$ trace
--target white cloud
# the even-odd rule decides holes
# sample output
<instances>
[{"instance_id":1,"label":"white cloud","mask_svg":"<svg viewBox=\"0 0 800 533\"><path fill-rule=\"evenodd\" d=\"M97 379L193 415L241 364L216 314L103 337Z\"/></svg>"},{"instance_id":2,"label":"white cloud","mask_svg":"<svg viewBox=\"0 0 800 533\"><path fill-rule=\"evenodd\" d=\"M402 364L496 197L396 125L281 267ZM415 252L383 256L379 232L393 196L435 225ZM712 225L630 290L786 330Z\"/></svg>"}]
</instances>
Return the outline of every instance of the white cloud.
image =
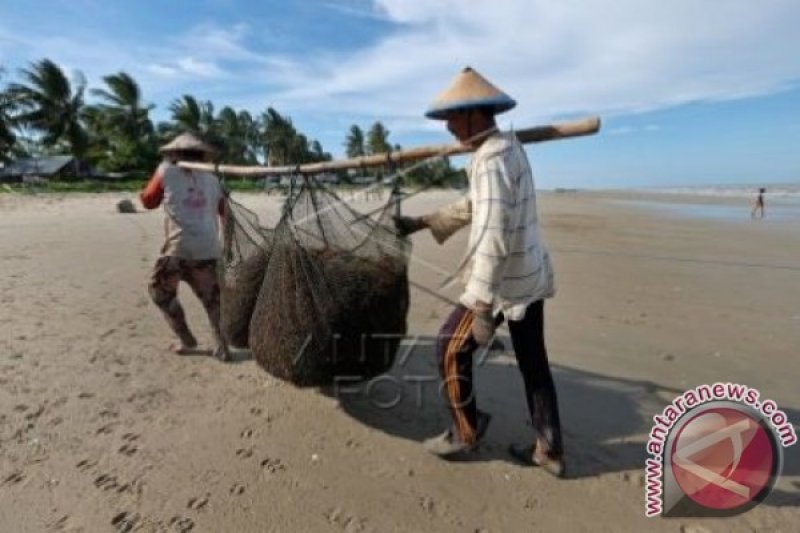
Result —
<instances>
[{"instance_id":1,"label":"white cloud","mask_svg":"<svg viewBox=\"0 0 800 533\"><path fill-rule=\"evenodd\" d=\"M605 134L610 135L625 135L633 133L638 130L630 126L619 126L621 127L616 127L606 130Z\"/></svg>"},{"instance_id":2,"label":"white cloud","mask_svg":"<svg viewBox=\"0 0 800 533\"><path fill-rule=\"evenodd\" d=\"M238 25L229 30L208 26L192 27L172 38L159 42L155 40L145 45L130 45L116 41L111 37L81 30L70 32L67 27L62 35L38 34L32 31L18 31L3 27L0 22L0 47L9 58L24 58L22 62L14 66L25 67L29 62L50 57L67 72L77 68L84 73L91 87L101 85L103 76L122 70L129 72L142 86L146 99L159 99L165 104L183 92L193 92L199 82L207 83L211 80L224 80L230 78L231 73L221 66L220 62L234 58L246 58L251 62L261 57L244 49L238 43L246 29L244 25Z\"/></svg>"},{"instance_id":3,"label":"white cloud","mask_svg":"<svg viewBox=\"0 0 800 533\"><path fill-rule=\"evenodd\" d=\"M464 65L472 65L521 102L510 116L519 126L553 117L589 112L619 114L661 108L692 101L730 99L773 92L792 86L800 80L800 64L794 52L800 48L800 32L796 32L796 21L800 19L800 4L795 0L768 0L758 3L747 0L677 0L670 2L634 0L587 0L583 2L556 2L544 0L476 0L468 3L461 0L376 0L373 6L399 26L374 46L342 56L318 60L306 58L284 67L295 83L277 96L289 107L356 113L370 116L409 119L420 116L430 101Z\"/></svg>"},{"instance_id":4,"label":"white cloud","mask_svg":"<svg viewBox=\"0 0 800 533\"><path fill-rule=\"evenodd\" d=\"M672 0L561 0L326 0L323 7L352 15L355 24L368 24L371 17L394 23L382 38L348 52L320 52L320 44L281 53L253 44L252 36L278 38L260 21L225 26L209 23L176 29L173 36L132 47L81 28L65 27L62 37L0 28L0 57L49 58L84 70L90 83L97 84L101 76L124 68L138 78L147 97L163 104L185 92L258 111L270 104L287 113L348 122L382 119L394 133L440 129L441 125L421 118L427 105L464 65L472 65L519 101L519 107L503 118L519 128L558 117L587 113L624 114L672 106L690 101L721 100L770 93L796 85L800 79L799 33L800 3L796 0Z\"/></svg>"},{"instance_id":5,"label":"white cloud","mask_svg":"<svg viewBox=\"0 0 800 533\"><path fill-rule=\"evenodd\" d=\"M145 70L157 76L165 78L175 78L179 75L180 71L179 69L173 66L158 64L149 64L145 66Z\"/></svg>"},{"instance_id":6,"label":"white cloud","mask_svg":"<svg viewBox=\"0 0 800 533\"><path fill-rule=\"evenodd\" d=\"M217 77L222 76L225 74L221 68L211 61L200 60L191 56L183 57L177 60L176 64L183 73L200 77Z\"/></svg>"},{"instance_id":7,"label":"white cloud","mask_svg":"<svg viewBox=\"0 0 800 533\"><path fill-rule=\"evenodd\" d=\"M391 20L383 11L374 6L371 8L360 7L356 5L331 2L324 2L320 4L323 8L332 10L346 15L350 15L363 18L387 21Z\"/></svg>"},{"instance_id":8,"label":"white cloud","mask_svg":"<svg viewBox=\"0 0 800 533\"><path fill-rule=\"evenodd\" d=\"M248 49L243 43L250 30L247 24L242 23L236 24L229 28L225 28L212 24L206 23L191 27L183 33L169 40L168 45L176 49L188 52L195 56L201 57L206 60L245 62L264 62L263 56Z\"/></svg>"},{"instance_id":9,"label":"white cloud","mask_svg":"<svg viewBox=\"0 0 800 533\"><path fill-rule=\"evenodd\" d=\"M646 133L651 133L661 131L661 126L654 124L648 124L641 126L637 126L627 125L606 127L604 131L606 135L624 135Z\"/></svg>"}]
</instances>

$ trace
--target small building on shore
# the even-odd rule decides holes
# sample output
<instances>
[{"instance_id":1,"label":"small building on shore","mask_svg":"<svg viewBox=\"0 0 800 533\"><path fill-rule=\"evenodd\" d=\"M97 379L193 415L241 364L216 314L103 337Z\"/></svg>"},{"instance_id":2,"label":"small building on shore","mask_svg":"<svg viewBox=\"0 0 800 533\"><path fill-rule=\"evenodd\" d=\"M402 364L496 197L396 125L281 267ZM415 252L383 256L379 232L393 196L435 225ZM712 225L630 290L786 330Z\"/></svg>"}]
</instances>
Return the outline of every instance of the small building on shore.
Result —
<instances>
[{"instance_id":1,"label":"small building on shore","mask_svg":"<svg viewBox=\"0 0 800 533\"><path fill-rule=\"evenodd\" d=\"M56 155L52 156L43 156L19 159L6 164L0 171L0 182L11 183L19 183L36 182L44 180L73 179L90 174L90 169L85 163L79 162L71 155Z\"/></svg>"}]
</instances>

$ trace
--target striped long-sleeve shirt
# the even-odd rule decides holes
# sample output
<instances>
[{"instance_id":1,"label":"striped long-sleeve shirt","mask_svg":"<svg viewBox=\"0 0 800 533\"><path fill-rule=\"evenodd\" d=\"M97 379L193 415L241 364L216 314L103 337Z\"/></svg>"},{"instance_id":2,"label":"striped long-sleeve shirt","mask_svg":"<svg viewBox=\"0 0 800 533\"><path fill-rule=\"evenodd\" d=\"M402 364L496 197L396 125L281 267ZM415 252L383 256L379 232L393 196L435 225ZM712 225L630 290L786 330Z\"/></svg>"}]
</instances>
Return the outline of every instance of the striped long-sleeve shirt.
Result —
<instances>
[{"instance_id":1,"label":"striped long-sleeve shirt","mask_svg":"<svg viewBox=\"0 0 800 533\"><path fill-rule=\"evenodd\" d=\"M554 296L555 291L553 270L548 251L539 234L534 178L524 149L513 133L495 133L486 140L474 154L468 167L470 194L461 200L425 217L435 238L441 243L461 227L471 223L470 237L464 268L465 291L460 299L463 304L473 309L478 301L491 304L495 313L502 312L508 320L521 320L529 303Z\"/></svg>"}]
</instances>

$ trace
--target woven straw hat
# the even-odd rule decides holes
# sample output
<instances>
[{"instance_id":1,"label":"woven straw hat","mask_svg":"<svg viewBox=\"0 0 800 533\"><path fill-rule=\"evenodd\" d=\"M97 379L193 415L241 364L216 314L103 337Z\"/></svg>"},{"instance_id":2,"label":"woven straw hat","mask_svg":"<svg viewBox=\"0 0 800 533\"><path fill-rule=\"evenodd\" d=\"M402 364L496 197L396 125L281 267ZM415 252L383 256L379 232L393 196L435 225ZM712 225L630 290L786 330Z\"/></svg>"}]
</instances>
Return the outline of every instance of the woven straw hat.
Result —
<instances>
[{"instance_id":1,"label":"woven straw hat","mask_svg":"<svg viewBox=\"0 0 800 533\"><path fill-rule=\"evenodd\" d=\"M178 151L188 151L203 152L209 154L215 154L216 150L211 146L190 133L182 133L176 137L169 143L161 147L159 151L163 153Z\"/></svg>"},{"instance_id":2,"label":"woven straw hat","mask_svg":"<svg viewBox=\"0 0 800 533\"><path fill-rule=\"evenodd\" d=\"M491 109L496 115L511 109L517 104L515 100L492 84L471 67L466 67L457 76L448 88L438 96L425 114L429 118L443 120L449 112L481 107Z\"/></svg>"}]
</instances>

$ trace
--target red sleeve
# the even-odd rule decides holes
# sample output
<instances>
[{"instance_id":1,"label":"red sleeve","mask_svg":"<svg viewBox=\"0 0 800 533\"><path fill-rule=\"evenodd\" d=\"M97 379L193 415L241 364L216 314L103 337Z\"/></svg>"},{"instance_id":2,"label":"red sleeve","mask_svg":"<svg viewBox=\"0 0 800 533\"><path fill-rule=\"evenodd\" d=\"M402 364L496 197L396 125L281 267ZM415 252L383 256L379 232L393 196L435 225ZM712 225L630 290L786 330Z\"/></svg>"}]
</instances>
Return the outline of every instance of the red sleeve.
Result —
<instances>
[{"instance_id":1,"label":"red sleeve","mask_svg":"<svg viewBox=\"0 0 800 533\"><path fill-rule=\"evenodd\" d=\"M164 192L162 169L157 169L143 190L140 194L140 199L143 206L147 209L155 209L162 203Z\"/></svg>"}]
</instances>

